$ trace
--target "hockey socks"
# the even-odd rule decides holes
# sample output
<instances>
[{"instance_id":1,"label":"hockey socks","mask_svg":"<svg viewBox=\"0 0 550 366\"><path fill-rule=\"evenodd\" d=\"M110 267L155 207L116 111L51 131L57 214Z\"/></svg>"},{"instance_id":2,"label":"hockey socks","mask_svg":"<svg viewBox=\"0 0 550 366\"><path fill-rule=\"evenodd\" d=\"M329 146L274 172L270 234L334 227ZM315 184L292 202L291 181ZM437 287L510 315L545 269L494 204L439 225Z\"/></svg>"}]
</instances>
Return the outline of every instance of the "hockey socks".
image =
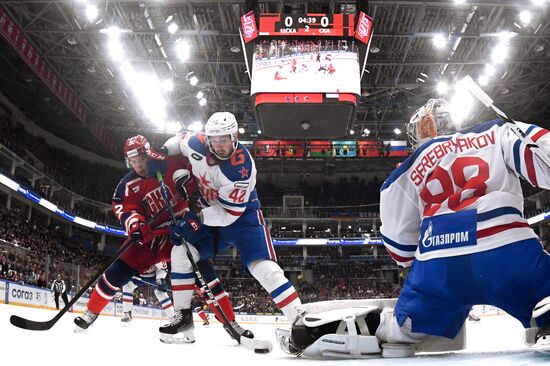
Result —
<instances>
[{"instance_id":1,"label":"hockey socks","mask_svg":"<svg viewBox=\"0 0 550 366\"><path fill-rule=\"evenodd\" d=\"M195 276L194 272L180 273L172 271L170 277L172 287L173 305L175 310L180 310L184 308L189 308L191 303L192 298L195 287Z\"/></svg>"},{"instance_id":2,"label":"hockey socks","mask_svg":"<svg viewBox=\"0 0 550 366\"><path fill-rule=\"evenodd\" d=\"M296 291L289 281L285 277L283 271L277 263L270 260L260 260L251 263L248 267L249 271L270 294L278 309L280 309L291 323L295 320L298 314L298 310L297 309L301 302Z\"/></svg>"},{"instance_id":3,"label":"hockey socks","mask_svg":"<svg viewBox=\"0 0 550 366\"><path fill-rule=\"evenodd\" d=\"M214 295L221 309L229 321L235 321L235 316L232 305L227 292L223 291L223 293L219 298L214 291ZM220 313L211 301L207 299L207 303L210 309L214 314L216 318L219 322L223 323L223 319Z\"/></svg>"},{"instance_id":4,"label":"hockey socks","mask_svg":"<svg viewBox=\"0 0 550 366\"><path fill-rule=\"evenodd\" d=\"M96 285L88 302L88 308L92 313L96 314L100 313L119 290L119 288L113 285L107 278L104 273L100 278Z\"/></svg>"},{"instance_id":5,"label":"hockey socks","mask_svg":"<svg viewBox=\"0 0 550 366\"><path fill-rule=\"evenodd\" d=\"M198 311L198 314L202 321L206 323L207 321L208 323L208 318L204 310L203 311L202 309Z\"/></svg>"},{"instance_id":6,"label":"hockey socks","mask_svg":"<svg viewBox=\"0 0 550 366\"><path fill-rule=\"evenodd\" d=\"M100 314L107 304L109 303L110 299L107 299L99 294L99 293L96 285L96 287L92 293L87 305L88 310L95 314Z\"/></svg>"},{"instance_id":7,"label":"hockey socks","mask_svg":"<svg viewBox=\"0 0 550 366\"><path fill-rule=\"evenodd\" d=\"M160 305L170 319L174 314L174 309L172 301L166 292L160 291L157 289L155 289L154 292Z\"/></svg>"}]
</instances>

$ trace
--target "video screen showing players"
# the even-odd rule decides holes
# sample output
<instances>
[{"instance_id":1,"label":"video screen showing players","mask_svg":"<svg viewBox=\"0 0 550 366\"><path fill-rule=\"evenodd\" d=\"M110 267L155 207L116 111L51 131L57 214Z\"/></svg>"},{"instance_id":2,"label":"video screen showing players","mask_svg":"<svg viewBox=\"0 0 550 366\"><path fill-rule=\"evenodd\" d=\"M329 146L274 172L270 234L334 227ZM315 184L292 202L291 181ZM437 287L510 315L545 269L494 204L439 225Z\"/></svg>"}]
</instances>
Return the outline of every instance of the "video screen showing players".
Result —
<instances>
[{"instance_id":1,"label":"video screen showing players","mask_svg":"<svg viewBox=\"0 0 550 366\"><path fill-rule=\"evenodd\" d=\"M349 40L320 39L306 40L264 39L258 42L254 48L251 89L251 93L349 93L360 94L360 70L358 58L358 47L355 41Z\"/></svg>"}]
</instances>

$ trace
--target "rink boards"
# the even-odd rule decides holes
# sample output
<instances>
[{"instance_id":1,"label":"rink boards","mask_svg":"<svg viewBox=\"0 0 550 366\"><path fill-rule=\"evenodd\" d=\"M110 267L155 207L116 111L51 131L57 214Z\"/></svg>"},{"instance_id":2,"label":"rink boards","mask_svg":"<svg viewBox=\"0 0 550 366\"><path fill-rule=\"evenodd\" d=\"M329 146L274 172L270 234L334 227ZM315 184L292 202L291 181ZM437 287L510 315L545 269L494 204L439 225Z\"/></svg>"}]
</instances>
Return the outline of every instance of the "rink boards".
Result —
<instances>
[{"instance_id":1,"label":"rink boards","mask_svg":"<svg viewBox=\"0 0 550 366\"><path fill-rule=\"evenodd\" d=\"M0 303L34 308L55 310L54 293L47 289L27 285L23 285L9 281L0 280ZM240 323L247 324L253 323L258 324L287 324L288 322L284 316L261 315L249 314L238 314L237 319ZM134 305L132 311L133 317L159 320L168 318L166 312L161 309ZM102 312L102 315L122 317L123 311L123 306L121 302L110 301ZM82 297L73 306L73 312L84 312L89 298ZM198 322L202 322L196 313L194 313L194 320ZM63 302L60 297L60 306L63 306Z\"/></svg>"}]
</instances>

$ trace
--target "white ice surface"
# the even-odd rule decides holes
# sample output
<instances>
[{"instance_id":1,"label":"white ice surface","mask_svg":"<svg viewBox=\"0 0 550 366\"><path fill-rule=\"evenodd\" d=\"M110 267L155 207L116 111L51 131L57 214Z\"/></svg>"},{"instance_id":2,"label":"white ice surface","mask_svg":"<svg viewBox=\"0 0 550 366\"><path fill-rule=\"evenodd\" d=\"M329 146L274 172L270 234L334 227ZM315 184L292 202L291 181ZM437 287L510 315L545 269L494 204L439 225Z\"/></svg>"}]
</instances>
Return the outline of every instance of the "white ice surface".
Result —
<instances>
[{"instance_id":1,"label":"white ice surface","mask_svg":"<svg viewBox=\"0 0 550 366\"><path fill-rule=\"evenodd\" d=\"M333 364L332 361L297 359L282 352L275 341L274 325L256 324L242 324L254 332L257 338L273 340L274 350L269 354L258 354L238 347L218 323L206 328L195 322L195 333L197 340L194 344L168 345L159 342L157 329L164 321L135 319L130 327L126 328L121 325L120 318L101 316L86 333L75 334L73 322L75 314L67 313L51 330L43 332L26 331L12 326L9 322L10 315L15 314L33 320L48 320L56 314L50 311L0 304L0 361L2 365L123 365L161 366L166 365L201 365L208 366L237 365L242 366L297 365L312 366ZM407 359L338 360L338 366L367 365L515 365L550 364L550 356L537 354L526 349L522 341L523 330L519 322L507 315L482 317L479 323L467 323L467 350L455 353L420 355Z\"/></svg>"}]
</instances>

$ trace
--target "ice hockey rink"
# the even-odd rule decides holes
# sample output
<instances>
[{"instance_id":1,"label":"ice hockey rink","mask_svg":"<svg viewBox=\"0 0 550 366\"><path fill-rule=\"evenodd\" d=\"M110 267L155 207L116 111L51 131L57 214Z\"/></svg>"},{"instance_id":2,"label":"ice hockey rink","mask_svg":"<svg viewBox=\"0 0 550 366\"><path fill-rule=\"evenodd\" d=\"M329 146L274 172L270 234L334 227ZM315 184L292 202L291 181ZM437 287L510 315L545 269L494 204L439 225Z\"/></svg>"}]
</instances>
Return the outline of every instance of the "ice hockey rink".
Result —
<instances>
[{"instance_id":1,"label":"ice hockey rink","mask_svg":"<svg viewBox=\"0 0 550 366\"><path fill-rule=\"evenodd\" d=\"M277 326L270 324L242 324L254 332L257 338L273 340L274 348L270 354L260 354L238 347L217 322L207 328L195 322L196 343L192 344L169 345L159 342L157 328L164 322L156 320L135 319L130 327L122 327L119 317L103 316L85 333L74 333L73 314L67 313L50 331L40 332L23 330L10 325L9 318L13 313L33 320L47 320L54 316L54 311L37 309L1 304L0 309L0 356L3 365L38 365L42 364L79 365L117 364L150 366L155 365L255 365L326 365L334 361L301 359L285 354L276 343L274 330ZM467 349L455 353L418 355L408 359L378 359L337 361L339 365L355 365L359 364L386 365L517 365L548 364L550 357L527 350L522 341L522 326L509 315L482 316L481 322L467 322Z\"/></svg>"}]
</instances>

